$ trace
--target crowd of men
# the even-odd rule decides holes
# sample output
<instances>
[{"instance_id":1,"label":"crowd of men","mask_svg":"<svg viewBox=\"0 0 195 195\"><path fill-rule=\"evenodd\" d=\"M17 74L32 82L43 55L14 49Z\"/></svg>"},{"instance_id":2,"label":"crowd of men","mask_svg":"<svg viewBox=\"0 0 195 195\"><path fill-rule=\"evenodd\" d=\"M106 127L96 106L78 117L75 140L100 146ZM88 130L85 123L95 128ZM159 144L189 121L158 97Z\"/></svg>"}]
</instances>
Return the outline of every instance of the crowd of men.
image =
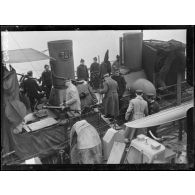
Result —
<instances>
[{"instance_id":1,"label":"crowd of men","mask_svg":"<svg viewBox=\"0 0 195 195\"><path fill-rule=\"evenodd\" d=\"M65 99L61 102L60 106L64 109L65 107L69 107L68 117L76 117L83 113L87 112L88 106L94 105L98 103L95 93L101 94L102 98L103 111L104 117L109 119L111 122L116 121L119 116L122 105L122 98L124 93L126 89L126 82L122 74L120 74L119 63L120 59L118 55L117 55L116 59L112 65L108 60L104 60L104 62L100 64L97 61L97 57L94 57L89 72L84 60L85 59L80 59L80 64L77 68L77 81L75 82L68 78L65 78L64 81L66 89ZM28 71L27 76L23 83L23 93L27 94L30 101L30 107L33 112L37 100L38 102L44 95L48 100L52 85L52 77L51 72L48 65L43 66L45 69L42 74L39 80L34 79L32 71ZM129 105L126 111L125 116L126 121L136 120L155 113L159 111L159 106L155 99L155 94L145 94L141 89L137 89L135 93L136 97L130 100ZM149 130L156 136L156 128L158 127L154 127ZM38 86L38 82L42 84Z\"/></svg>"}]
</instances>

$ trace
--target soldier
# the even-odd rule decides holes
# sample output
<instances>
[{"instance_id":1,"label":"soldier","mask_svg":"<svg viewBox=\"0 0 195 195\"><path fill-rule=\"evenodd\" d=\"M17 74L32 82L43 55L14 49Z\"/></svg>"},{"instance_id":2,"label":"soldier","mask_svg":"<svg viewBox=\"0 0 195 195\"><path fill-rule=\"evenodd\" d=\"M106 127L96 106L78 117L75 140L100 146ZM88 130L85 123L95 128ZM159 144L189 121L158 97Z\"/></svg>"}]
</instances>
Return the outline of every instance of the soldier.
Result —
<instances>
[{"instance_id":1,"label":"soldier","mask_svg":"<svg viewBox=\"0 0 195 195\"><path fill-rule=\"evenodd\" d=\"M78 80L82 80L85 79L83 80L88 81L89 77L87 66L83 63L85 62L82 58L80 61L80 64L77 69L77 74Z\"/></svg>"},{"instance_id":2,"label":"soldier","mask_svg":"<svg viewBox=\"0 0 195 195\"><path fill-rule=\"evenodd\" d=\"M155 99L155 94L151 93L149 93L147 94L148 104L148 109L149 115L155 114L156 113L160 111L160 107L158 103ZM152 127L148 128L148 129L147 133L150 138L151 136L152 135L148 132L151 131L152 134L156 137L157 137L157 132L156 134L157 128L159 126L156 126Z\"/></svg>"},{"instance_id":3,"label":"soldier","mask_svg":"<svg viewBox=\"0 0 195 195\"><path fill-rule=\"evenodd\" d=\"M125 117L126 120L129 121L129 118L132 113L132 120L136 120L144 117L148 115L148 105L146 101L144 100L142 96L143 96L143 91L141 90L136 90L136 98L135 98L131 100L130 101L129 106L126 112Z\"/></svg>"},{"instance_id":4,"label":"soldier","mask_svg":"<svg viewBox=\"0 0 195 195\"><path fill-rule=\"evenodd\" d=\"M95 61L91 64L90 68L91 84L91 85L94 89L98 89L99 88L100 80L99 75L100 77L100 66L98 62L97 64L97 57L95 57L92 59Z\"/></svg>"},{"instance_id":5,"label":"soldier","mask_svg":"<svg viewBox=\"0 0 195 195\"><path fill-rule=\"evenodd\" d=\"M123 76L121 75L120 74L120 70L117 68L116 68L113 73L114 75L110 77L117 82L118 86L118 92L119 106L119 110L121 109L122 105L122 104L121 100L126 88L126 82Z\"/></svg>"},{"instance_id":6,"label":"soldier","mask_svg":"<svg viewBox=\"0 0 195 195\"><path fill-rule=\"evenodd\" d=\"M103 100L102 100L104 107L104 113L106 118L111 118L111 120L112 120L117 117L118 117L119 113L119 107L118 94L117 89L118 91L118 86L117 82L110 77L109 74L105 74L104 76L103 89L99 90L98 90L100 94L105 94Z\"/></svg>"},{"instance_id":7,"label":"soldier","mask_svg":"<svg viewBox=\"0 0 195 195\"><path fill-rule=\"evenodd\" d=\"M45 70L43 72L41 76L40 81L42 81L42 85L43 89L45 89L47 99L49 99L51 89L52 85L52 74L50 70L49 69L49 65L46 64L44 67Z\"/></svg>"},{"instance_id":8,"label":"soldier","mask_svg":"<svg viewBox=\"0 0 195 195\"><path fill-rule=\"evenodd\" d=\"M36 99L38 102L43 96L44 98L44 94L38 92L42 92L42 90L35 79L33 77L33 73L32 71L28 71L27 73L27 77L28 76L26 80L24 80L24 93L26 93L29 98L31 107L31 111L33 112L34 111L34 107L36 103Z\"/></svg>"}]
</instances>

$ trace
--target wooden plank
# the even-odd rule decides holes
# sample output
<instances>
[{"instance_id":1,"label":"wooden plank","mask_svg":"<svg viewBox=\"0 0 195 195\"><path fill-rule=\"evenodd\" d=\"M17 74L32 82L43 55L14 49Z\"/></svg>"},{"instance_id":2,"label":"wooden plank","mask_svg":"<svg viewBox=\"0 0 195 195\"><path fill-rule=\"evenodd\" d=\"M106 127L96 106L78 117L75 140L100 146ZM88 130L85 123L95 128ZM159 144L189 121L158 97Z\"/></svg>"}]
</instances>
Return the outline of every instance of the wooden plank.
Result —
<instances>
[{"instance_id":1,"label":"wooden plank","mask_svg":"<svg viewBox=\"0 0 195 195\"><path fill-rule=\"evenodd\" d=\"M53 118L45 118L47 119L40 120L40 121L29 124L28 127L33 131L35 131L46 127L59 123Z\"/></svg>"},{"instance_id":2,"label":"wooden plank","mask_svg":"<svg viewBox=\"0 0 195 195\"><path fill-rule=\"evenodd\" d=\"M108 159L107 164L120 164L125 150L125 143L115 142L114 142L110 155Z\"/></svg>"}]
</instances>

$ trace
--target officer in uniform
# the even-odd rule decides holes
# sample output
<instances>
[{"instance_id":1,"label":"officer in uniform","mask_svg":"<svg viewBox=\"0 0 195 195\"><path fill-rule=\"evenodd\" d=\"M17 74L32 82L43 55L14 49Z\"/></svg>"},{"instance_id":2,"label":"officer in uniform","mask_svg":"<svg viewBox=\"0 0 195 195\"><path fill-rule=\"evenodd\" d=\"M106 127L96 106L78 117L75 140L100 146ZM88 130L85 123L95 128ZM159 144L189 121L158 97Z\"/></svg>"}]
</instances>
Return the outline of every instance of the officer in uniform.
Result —
<instances>
[{"instance_id":1,"label":"officer in uniform","mask_svg":"<svg viewBox=\"0 0 195 195\"><path fill-rule=\"evenodd\" d=\"M83 63L85 62L84 59L81 59L80 62L80 64L77 69L77 74L78 80L82 80L85 79L83 80L88 81L89 77L87 66Z\"/></svg>"},{"instance_id":2,"label":"officer in uniform","mask_svg":"<svg viewBox=\"0 0 195 195\"><path fill-rule=\"evenodd\" d=\"M155 94L151 93L149 93L147 94L148 104L148 109L149 115L155 114L156 113L160 111L160 107L158 103L155 99ZM147 133L148 136L151 137L151 134L149 132L150 130L152 134L156 137L157 137L157 132L156 134L157 128L159 126L156 126L148 128Z\"/></svg>"},{"instance_id":3,"label":"officer in uniform","mask_svg":"<svg viewBox=\"0 0 195 195\"><path fill-rule=\"evenodd\" d=\"M113 71L113 74L115 74L110 77L117 82L118 86L118 92L119 106L119 110L120 110L122 106L122 102L121 100L126 88L126 82L124 78L120 73L120 72L119 68L115 68Z\"/></svg>"},{"instance_id":4,"label":"officer in uniform","mask_svg":"<svg viewBox=\"0 0 195 195\"><path fill-rule=\"evenodd\" d=\"M49 99L50 93L52 86L52 74L50 70L49 69L49 65L46 64L44 67L45 70L43 72L41 76L40 81L42 81L42 85L43 89L45 89L47 99Z\"/></svg>"},{"instance_id":5,"label":"officer in uniform","mask_svg":"<svg viewBox=\"0 0 195 195\"><path fill-rule=\"evenodd\" d=\"M100 84L100 77L99 79L100 75L100 65L101 64L97 63L97 57L95 57L93 58L94 62L91 64L90 68L91 84L91 85L94 89L98 89Z\"/></svg>"},{"instance_id":6,"label":"officer in uniform","mask_svg":"<svg viewBox=\"0 0 195 195\"><path fill-rule=\"evenodd\" d=\"M104 113L106 118L111 118L111 120L116 119L118 117L119 113L119 109L118 92L118 86L117 82L110 77L109 74L105 74L104 76L103 89L97 91L101 94L104 94L104 97L102 101L104 106Z\"/></svg>"}]
</instances>

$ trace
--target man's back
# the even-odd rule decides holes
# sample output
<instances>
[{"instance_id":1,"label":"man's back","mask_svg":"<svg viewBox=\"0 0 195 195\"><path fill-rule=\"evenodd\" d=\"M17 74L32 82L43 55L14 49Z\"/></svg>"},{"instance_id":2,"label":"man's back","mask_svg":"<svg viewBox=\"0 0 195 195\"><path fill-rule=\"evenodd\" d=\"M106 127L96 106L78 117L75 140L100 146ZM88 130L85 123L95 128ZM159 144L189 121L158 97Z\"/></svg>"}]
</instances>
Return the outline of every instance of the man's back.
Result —
<instances>
[{"instance_id":1,"label":"man's back","mask_svg":"<svg viewBox=\"0 0 195 195\"><path fill-rule=\"evenodd\" d=\"M29 78L25 80L24 83L24 88L26 93L27 91L28 96L37 96L38 91L40 90L38 85L35 79L31 78Z\"/></svg>"},{"instance_id":2,"label":"man's back","mask_svg":"<svg viewBox=\"0 0 195 195\"><path fill-rule=\"evenodd\" d=\"M118 86L117 82L110 77L104 82L108 85L108 92L109 94L113 93L117 93Z\"/></svg>"},{"instance_id":3,"label":"man's back","mask_svg":"<svg viewBox=\"0 0 195 195\"><path fill-rule=\"evenodd\" d=\"M136 97L136 98L131 100L131 101L133 105L133 112L136 118L141 118L148 114L148 106L146 101L141 97Z\"/></svg>"}]
</instances>

